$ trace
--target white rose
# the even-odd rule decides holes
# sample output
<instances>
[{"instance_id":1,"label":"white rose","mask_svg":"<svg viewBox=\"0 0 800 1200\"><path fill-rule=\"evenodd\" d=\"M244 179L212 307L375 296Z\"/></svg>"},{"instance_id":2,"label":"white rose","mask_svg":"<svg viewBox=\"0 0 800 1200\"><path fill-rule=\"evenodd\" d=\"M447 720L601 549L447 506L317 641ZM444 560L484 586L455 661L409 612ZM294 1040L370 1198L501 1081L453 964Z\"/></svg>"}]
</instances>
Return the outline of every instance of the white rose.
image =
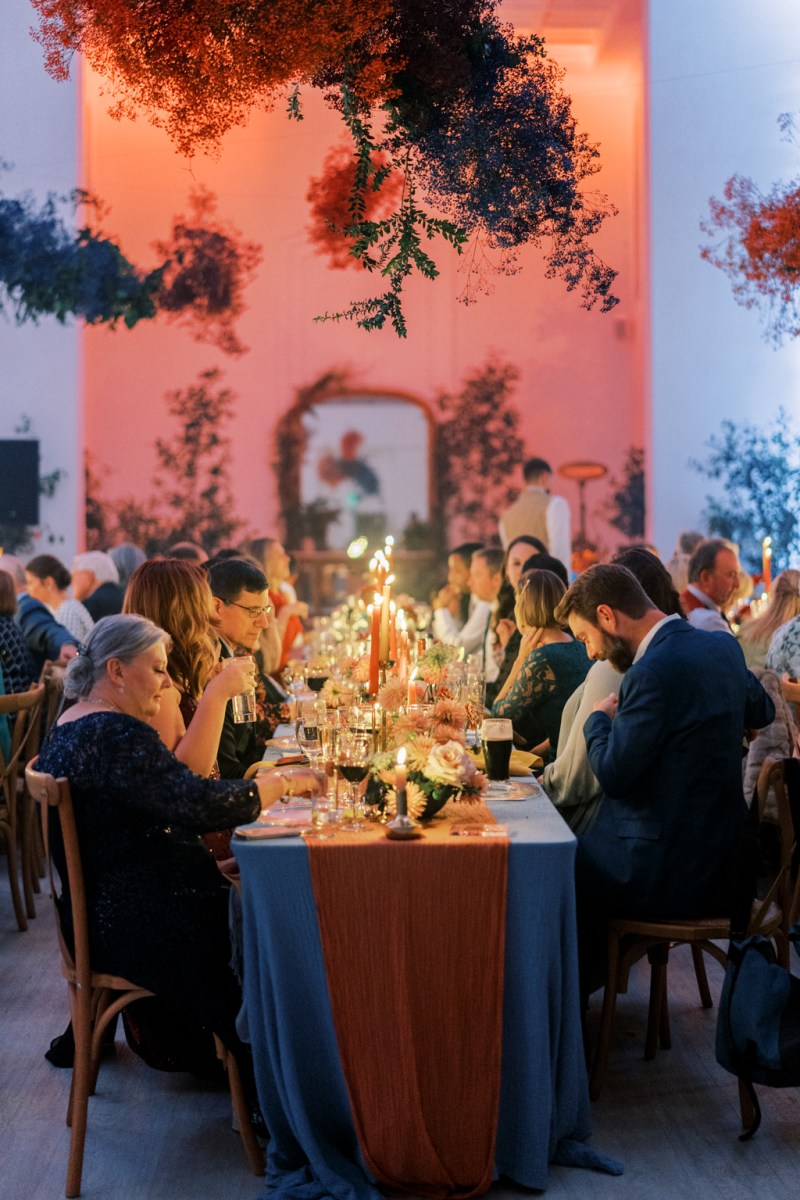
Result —
<instances>
[{"instance_id":1,"label":"white rose","mask_svg":"<svg viewBox=\"0 0 800 1200\"><path fill-rule=\"evenodd\" d=\"M461 743L452 740L434 746L429 753L424 773L433 781L452 786L460 786L474 774L474 766Z\"/></svg>"}]
</instances>

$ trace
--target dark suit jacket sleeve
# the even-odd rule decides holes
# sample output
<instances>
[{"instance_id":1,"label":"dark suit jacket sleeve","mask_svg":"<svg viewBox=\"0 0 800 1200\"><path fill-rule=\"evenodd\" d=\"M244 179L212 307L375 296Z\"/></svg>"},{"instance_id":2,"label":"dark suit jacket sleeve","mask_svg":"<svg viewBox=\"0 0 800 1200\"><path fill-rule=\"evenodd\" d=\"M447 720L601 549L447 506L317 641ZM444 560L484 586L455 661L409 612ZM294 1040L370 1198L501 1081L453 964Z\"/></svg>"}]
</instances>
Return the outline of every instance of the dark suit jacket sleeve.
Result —
<instances>
[{"instance_id":1,"label":"dark suit jacket sleeve","mask_svg":"<svg viewBox=\"0 0 800 1200\"><path fill-rule=\"evenodd\" d=\"M745 723L745 729L762 729L768 725L775 719L776 713L773 701L752 672L747 670L747 686L744 717Z\"/></svg>"},{"instance_id":2,"label":"dark suit jacket sleeve","mask_svg":"<svg viewBox=\"0 0 800 1200\"><path fill-rule=\"evenodd\" d=\"M242 778L249 767L261 757L259 746L256 739L254 724L236 724L233 719L231 705L228 701L217 756L217 761L221 778L226 779Z\"/></svg>"},{"instance_id":3,"label":"dark suit jacket sleeve","mask_svg":"<svg viewBox=\"0 0 800 1200\"><path fill-rule=\"evenodd\" d=\"M584 725L587 753L590 764L605 793L620 798L636 794L639 778L657 755L666 737L668 708L662 689L653 673L641 664L631 669L624 679L620 695L620 705L613 721L604 713L592 713Z\"/></svg>"},{"instance_id":4,"label":"dark suit jacket sleeve","mask_svg":"<svg viewBox=\"0 0 800 1200\"><path fill-rule=\"evenodd\" d=\"M63 626L57 622L46 606L29 596L20 597L16 619L27 644L34 653L53 660L57 660L63 646L75 644L75 637Z\"/></svg>"}]
</instances>

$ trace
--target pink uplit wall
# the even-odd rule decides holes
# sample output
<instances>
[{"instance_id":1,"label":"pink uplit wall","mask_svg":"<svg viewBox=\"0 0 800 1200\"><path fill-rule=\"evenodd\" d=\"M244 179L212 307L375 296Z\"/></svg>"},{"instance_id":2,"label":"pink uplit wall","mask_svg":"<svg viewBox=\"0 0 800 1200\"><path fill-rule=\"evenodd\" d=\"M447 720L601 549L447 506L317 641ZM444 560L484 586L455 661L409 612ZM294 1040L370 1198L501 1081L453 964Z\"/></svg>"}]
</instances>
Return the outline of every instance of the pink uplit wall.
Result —
<instances>
[{"instance_id":1,"label":"pink uplit wall","mask_svg":"<svg viewBox=\"0 0 800 1200\"><path fill-rule=\"evenodd\" d=\"M346 323L314 324L315 315L344 308L354 296L372 294L377 282L355 271L331 271L308 243L306 191L329 146L340 138L340 123L314 94L305 94L303 122L290 122L282 111L254 116L247 127L230 133L217 160L178 158L165 135L143 121L120 123L110 120L98 81L89 74L84 81L83 183L111 208L103 224L135 261L154 266L153 240L167 236L174 215L187 211L191 186L202 183L218 195L218 214L263 246L264 256L237 330L250 352L234 360L166 322L143 323L133 331L90 329L83 334L86 445L99 464L110 468L104 491L112 497L146 493L154 469L154 438L170 433L163 394L191 383L202 369L217 365L238 398L231 433L238 504L254 533L273 532L279 507L272 467L274 423L293 402L296 390L332 368L348 368L358 389L402 391L430 400L440 389L453 389L491 353L519 367L518 400L528 453L545 455L555 465L581 457L599 460L618 473L629 446L646 444L646 280L644 276L644 130L643 34L638 0L620 3L618 21L590 64L570 66L565 83L580 124L601 147L603 167L595 183L620 210L597 237L598 250L619 270L620 305L610 315L584 311L558 280L546 280L537 253L525 251L518 275L496 277L494 293L467 308L455 300L464 283L455 256L445 245L432 247L442 275L433 283L417 280L407 289L408 340L400 341L390 329L368 334ZM619 539L599 519L590 516L589 533L609 547ZM574 505L577 524L577 487L565 480L558 486ZM588 492L590 513L603 497L603 485Z\"/></svg>"}]
</instances>

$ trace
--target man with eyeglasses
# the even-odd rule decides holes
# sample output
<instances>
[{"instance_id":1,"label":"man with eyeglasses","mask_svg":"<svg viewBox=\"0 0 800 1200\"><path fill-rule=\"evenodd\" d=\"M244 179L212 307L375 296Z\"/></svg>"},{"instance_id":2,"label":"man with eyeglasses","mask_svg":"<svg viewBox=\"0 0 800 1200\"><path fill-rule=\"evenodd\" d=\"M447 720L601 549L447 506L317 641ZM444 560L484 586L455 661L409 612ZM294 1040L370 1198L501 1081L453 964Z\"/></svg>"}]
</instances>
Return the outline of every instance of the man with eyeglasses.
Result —
<instances>
[{"instance_id":1,"label":"man with eyeglasses","mask_svg":"<svg viewBox=\"0 0 800 1200\"><path fill-rule=\"evenodd\" d=\"M242 654L255 654L262 633L270 624L273 612L269 597L268 582L262 571L253 563L243 559L232 558L212 562L207 571L212 594L217 626L222 642L221 657L230 657ZM254 724L236 724L233 719L232 707L229 701L226 710L217 759L222 778L242 778L250 765L261 757Z\"/></svg>"},{"instance_id":2,"label":"man with eyeglasses","mask_svg":"<svg viewBox=\"0 0 800 1200\"><path fill-rule=\"evenodd\" d=\"M689 621L695 628L711 631L716 630L733 633L725 611L739 586L740 570L738 558L730 543L722 538L705 540L699 543L689 560L687 589L680 596L681 603Z\"/></svg>"}]
</instances>

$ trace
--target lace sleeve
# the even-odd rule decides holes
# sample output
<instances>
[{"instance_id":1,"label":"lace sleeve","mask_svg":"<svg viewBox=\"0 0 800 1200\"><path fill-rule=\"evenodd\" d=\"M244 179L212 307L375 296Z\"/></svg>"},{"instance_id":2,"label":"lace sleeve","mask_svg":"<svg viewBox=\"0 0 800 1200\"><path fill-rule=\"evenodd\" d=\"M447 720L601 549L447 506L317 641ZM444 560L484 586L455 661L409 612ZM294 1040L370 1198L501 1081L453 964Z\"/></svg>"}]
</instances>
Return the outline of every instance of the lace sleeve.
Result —
<instances>
[{"instance_id":1,"label":"lace sleeve","mask_svg":"<svg viewBox=\"0 0 800 1200\"><path fill-rule=\"evenodd\" d=\"M512 686L504 698L495 701L491 711L494 716L510 718L515 723L522 714L529 722L532 712L556 691L556 678L547 656L545 648L540 647L529 654L522 666Z\"/></svg>"}]
</instances>

